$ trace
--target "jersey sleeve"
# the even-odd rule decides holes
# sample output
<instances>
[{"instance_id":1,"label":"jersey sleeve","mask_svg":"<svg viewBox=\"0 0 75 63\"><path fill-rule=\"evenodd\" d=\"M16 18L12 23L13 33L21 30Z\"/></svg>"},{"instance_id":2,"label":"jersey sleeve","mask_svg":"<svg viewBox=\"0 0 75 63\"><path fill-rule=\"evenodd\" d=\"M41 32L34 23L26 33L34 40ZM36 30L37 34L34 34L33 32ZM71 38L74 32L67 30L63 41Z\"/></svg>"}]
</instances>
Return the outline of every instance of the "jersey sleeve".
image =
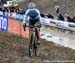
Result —
<instances>
[{"instance_id":1,"label":"jersey sleeve","mask_svg":"<svg viewBox=\"0 0 75 63\"><path fill-rule=\"evenodd\" d=\"M41 15L39 10L37 9L35 10L39 13L38 14L40 21L41 24Z\"/></svg>"},{"instance_id":2,"label":"jersey sleeve","mask_svg":"<svg viewBox=\"0 0 75 63\"><path fill-rule=\"evenodd\" d=\"M27 17L28 17L29 9L28 9L25 13L23 17L23 24L26 23Z\"/></svg>"}]
</instances>

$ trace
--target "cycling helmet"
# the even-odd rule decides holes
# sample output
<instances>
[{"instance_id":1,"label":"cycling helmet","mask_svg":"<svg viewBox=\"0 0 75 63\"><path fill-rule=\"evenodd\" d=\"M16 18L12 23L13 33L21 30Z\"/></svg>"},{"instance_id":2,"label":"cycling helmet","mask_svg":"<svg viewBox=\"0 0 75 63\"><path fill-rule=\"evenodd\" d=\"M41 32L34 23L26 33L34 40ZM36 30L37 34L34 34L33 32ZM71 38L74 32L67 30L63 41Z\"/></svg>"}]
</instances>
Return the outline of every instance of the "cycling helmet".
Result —
<instances>
[{"instance_id":1,"label":"cycling helmet","mask_svg":"<svg viewBox=\"0 0 75 63\"><path fill-rule=\"evenodd\" d=\"M35 3L31 3L29 4L28 5L28 9L32 9L36 8L36 4Z\"/></svg>"}]
</instances>

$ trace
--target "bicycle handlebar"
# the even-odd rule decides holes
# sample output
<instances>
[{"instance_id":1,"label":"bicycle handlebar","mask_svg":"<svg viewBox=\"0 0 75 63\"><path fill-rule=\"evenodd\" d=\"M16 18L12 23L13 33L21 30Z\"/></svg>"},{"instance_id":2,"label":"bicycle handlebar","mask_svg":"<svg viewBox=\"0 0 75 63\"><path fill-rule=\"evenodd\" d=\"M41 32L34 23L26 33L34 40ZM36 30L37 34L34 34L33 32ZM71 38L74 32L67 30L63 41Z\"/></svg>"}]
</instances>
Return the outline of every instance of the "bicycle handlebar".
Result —
<instances>
[{"instance_id":1,"label":"bicycle handlebar","mask_svg":"<svg viewBox=\"0 0 75 63\"><path fill-rule=\"evenodd\" d=\"M39 27L40 29L41 25L42 24L34 25L28 25L24 24L23 27L25 32L25 27L30 27L32 28Z\"/></svg>"},{"instance_id":2,"label":"bicycle handlebar","mask_svg":"<svg viewBox=\"0 0 75 63\"><path fill-rule=\"evenodd\" d=\"M26 25L26 27L31 27L32 28L39 27L40 29L41 25Z\"/></svg>"}]
</instances>

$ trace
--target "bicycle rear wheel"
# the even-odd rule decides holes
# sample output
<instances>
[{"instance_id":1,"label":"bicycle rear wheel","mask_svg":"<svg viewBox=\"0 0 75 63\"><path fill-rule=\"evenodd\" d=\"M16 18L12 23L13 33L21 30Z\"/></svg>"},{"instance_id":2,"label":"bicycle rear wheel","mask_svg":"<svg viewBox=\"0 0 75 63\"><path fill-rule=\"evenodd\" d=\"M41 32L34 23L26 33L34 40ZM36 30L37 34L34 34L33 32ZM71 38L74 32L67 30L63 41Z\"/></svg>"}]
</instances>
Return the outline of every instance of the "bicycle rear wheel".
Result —
<instances>
[{"instance_id":1,"label":"bicycle rear wheel","mask_svg":"<svg viewBox=\"0 0 75 63\"><path fill-rule=\"evenodd\" d=\"M36 37L35 36L34 43L34 50L35 56L38 56L40 53L40 43L38 46L38 41Z\"/></svg>"}]
</instances>

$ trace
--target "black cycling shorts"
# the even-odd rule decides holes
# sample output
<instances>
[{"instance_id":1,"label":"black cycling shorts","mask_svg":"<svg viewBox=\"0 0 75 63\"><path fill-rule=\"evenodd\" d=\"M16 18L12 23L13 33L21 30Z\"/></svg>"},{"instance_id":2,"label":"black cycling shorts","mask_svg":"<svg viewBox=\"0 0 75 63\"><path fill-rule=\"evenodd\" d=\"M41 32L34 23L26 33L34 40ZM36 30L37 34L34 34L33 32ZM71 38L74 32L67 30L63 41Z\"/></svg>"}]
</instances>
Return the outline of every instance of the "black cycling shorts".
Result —
<instances>
[{"instance_id":1,"label":"black cycling shorts","mask_svg":"<svg viewBox=\"0 0 75 63\"><path fill-rule=\"evenodd\" d=\"M29 25L32 25L35 26L33 25L40 22L39 19L31 20L30 18L29 23Z\"/></svg>"}]
</instances>

